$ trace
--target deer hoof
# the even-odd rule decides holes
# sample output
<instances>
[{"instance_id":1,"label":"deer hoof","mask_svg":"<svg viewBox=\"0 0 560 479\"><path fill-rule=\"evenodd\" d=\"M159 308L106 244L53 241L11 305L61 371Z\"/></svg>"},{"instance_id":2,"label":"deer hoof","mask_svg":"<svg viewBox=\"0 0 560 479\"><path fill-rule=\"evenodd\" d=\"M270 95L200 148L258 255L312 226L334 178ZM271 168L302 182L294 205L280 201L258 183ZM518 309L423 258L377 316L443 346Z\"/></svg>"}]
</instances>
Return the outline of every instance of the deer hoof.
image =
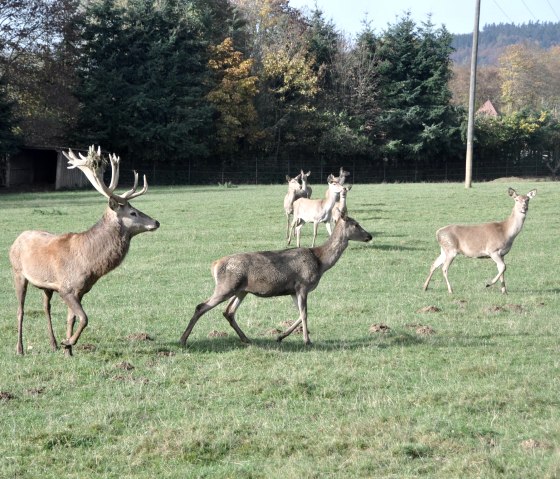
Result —
<instances>
[{"instance_id":1,"label":"deer hoof","mask_svg":"<svg viewBox=\"0 0 560 479\"><path fill-rule=\"evenodd\" d=\"M67 357L72 357L73 355L72 346L68 345L65 345L64 348L64 355Z\"/></svg>"}]
</instances>

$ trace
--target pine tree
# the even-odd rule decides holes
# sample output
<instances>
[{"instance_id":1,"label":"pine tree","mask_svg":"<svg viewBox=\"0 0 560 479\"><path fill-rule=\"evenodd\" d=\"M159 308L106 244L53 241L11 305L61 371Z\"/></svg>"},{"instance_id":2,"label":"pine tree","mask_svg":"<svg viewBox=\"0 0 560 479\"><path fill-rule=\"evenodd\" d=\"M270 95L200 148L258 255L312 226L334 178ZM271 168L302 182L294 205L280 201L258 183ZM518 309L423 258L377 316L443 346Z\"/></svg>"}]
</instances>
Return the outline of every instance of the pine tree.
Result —
<instances>
[{"instance_id":1,"label":"pine tree","mask_svg":"<svg viewBox=\"0 0 560 479\"><path fill-rule=\"evenodd\" d=\"M418 28L407 13L394 25L389 28L379 40L377 53L381 108L380 125L384 133L385 139L381 146L382 153L394 164L417 169L422 165L436 167L438 163L456 155L455 145L460 145L458 111L450 104L451 96L448 84L451 73L450 63L451 43L451 36L444 27L435 31L430 21Z\"/></svg>"},{"instance_id":2,"label":"pine tree","mask_svg":"<svg viewBox=\"0 0 560 479\"><path fill-rule=\"evenodd\" d=\"M144 162L177 160L182 161L207 155L212 109L205 99L208 51L203 28L195 12L185 13L185 2L179 0L155 3L143 0L130 1L127 7L121 7L113 0L104 0L90 5L83 28L83 38L81 84L77 92L82 104L79 121L79 129L87 143L101 143L103 147Z\"/></svg>"}]
</instances>

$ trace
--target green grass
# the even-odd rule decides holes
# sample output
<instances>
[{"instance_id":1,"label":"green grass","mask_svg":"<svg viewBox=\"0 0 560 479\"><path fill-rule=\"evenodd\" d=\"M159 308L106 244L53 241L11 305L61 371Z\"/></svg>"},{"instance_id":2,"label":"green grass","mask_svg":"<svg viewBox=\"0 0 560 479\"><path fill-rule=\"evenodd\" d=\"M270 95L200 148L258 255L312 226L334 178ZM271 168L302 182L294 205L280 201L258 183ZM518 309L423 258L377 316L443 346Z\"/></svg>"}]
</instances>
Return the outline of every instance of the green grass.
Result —
<instances>
[{"instance_id":1,"label":"green grass","mask_svg":"<svg viewBox=\"0 0 560 479\"><path fill-rule=\"evenodd\" d=\"M25 357L16 356L16 303L7 254L10 244L23 229L42 229L59 232L84 231L100 218L105 204L96 192L0 195L0 365L0 433L0 478L303 478L310 477L549 478L560 477L560 309L558 183L515 182L478 184L466 191L461 184L355 185L348 197L349 213L375 236L370 244L353 243L309 298L309 327L313 345L305 348L301 335L293 334L278 345L270 330L298 317L290 298L247 298L238 312L238 323L253 342L245 347L221 315L224 304L203 316L194 329L185 351L177 343L196 306L213 292L210 262L229 253L284 248L283 186L223 188L154 188L134 204L161 222L159 231L134 238L126 262L99 282L83 300L90 322L71 358L50 351L39 291L29 288L24 329ZM497 271L492 261L457 258L449 272L455 293L449 296L439 270L426 294L420 288L438 251L434 230L451 222L480 222L506 218L514 204L507 194L508 185L524 193L537 186L525 226L506 259L508 296L484 285ZM65 331L65 307L55 295L53 313L56 334L60 341ZM311 226L305 226L302 235L303 246L311 244ZM388 325L387 333L370 333L372 324ZM213 330L227 333L228 337L208 337ZM434 334L421 335L421 326L430 326ZM325 227L320 227L319 243L326 239ZM440 312L418 312L431 305ZM322 194L320 185L313 184L316 197Z\"/></svg>"}]
</instances>

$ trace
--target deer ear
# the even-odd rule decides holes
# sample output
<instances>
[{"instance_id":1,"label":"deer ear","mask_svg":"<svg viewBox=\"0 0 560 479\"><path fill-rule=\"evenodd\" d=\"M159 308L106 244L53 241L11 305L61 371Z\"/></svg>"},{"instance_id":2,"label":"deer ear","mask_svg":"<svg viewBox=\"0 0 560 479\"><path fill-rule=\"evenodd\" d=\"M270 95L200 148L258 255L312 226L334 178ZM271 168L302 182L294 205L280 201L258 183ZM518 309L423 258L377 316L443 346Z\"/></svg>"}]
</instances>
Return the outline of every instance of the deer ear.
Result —
<instances>
[{"instance_id":1,"label":"deer ear","mask_svg":"<svg viewBox=\"0 0 560 479\"><path fill-rule=\"evenodd\" d=\"M119 203L114 198L110 198L109 201L109 207L114 211L116 211L119 207Z\"/></svg>"},{"instance_id":2,"label":"deer ear","mask_svg":"<svg viewBox=\"0 0 560 479\"><path fill-rule=\"evenodd\" d=\"M535 189L533 190L531 190L528 194L527 192L527 196L530 198L534 198L532 197L536 196L537 190Z\"/></svg>"},{"instance_id":3,"label":"deer ear","mask_svg":"<svg viewBox=\"0 0 560 479\"><path fill-rule=\"evenodd\" d=\"M311 175L311 171L308 171L306 174L306 176L310 176Z\"/></svg>"},{"instance_id":4,"label":"deer ear","mask_svg":"<svg viewBox=\"0 0 560 479\"><path fill-rule=\"evenodd\" d=\"M286 177L287 182L290 182L291 180L291 179L287 174Z\"/></svg>"},{"instance_id":5,"label":"deer ear","mask_svg":"<svg viewBox=\"0 0 560 479\"><path fill-rule=\"evenodd\" d=\"M516 192L513 188L509 187L511 188L508 188L508 195L513 197L514 198L518 196Z\"/></svg>"}]
</instances>

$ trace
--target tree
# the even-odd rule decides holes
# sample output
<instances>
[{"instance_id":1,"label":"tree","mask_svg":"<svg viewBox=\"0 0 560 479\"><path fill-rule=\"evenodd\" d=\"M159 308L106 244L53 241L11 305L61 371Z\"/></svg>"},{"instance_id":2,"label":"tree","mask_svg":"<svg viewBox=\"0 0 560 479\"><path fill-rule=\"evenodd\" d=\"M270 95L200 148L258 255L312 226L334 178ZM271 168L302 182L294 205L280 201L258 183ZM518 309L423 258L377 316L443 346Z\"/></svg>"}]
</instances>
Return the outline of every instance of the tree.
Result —
<instances>
[{"instance_id":1,"label":"tree","mask_svg":"<svg viewBox=\"0 0 560 479\"><path fill-rule=\"evenodd\" d=\"M72 93L74 85L76 58L73 50L69 47L74 35L73 26L78 15L78 0L45 1L39 0L24 0L13 2L0 0L0 74L6 82L14 102L13 110L18 119L22 134L22 140L28 145L60 144L66 139L67 133L72 126L77 106Z\"/></svg>"},{"instance_id":2,"label":"tree","mask_svg":"<svg viewBox=\"0 0 560 479\"><path fill-rule=\"evenodd\" d=\"M258 91L257 84L258 78L251 74L253 59L245 60L241 52L234 50L232 37L228 37L220 44L211 48L211 57L208 64L216 77L215 86L206 96L220 114L215 123L218 143L216 147L217 153L224 153L229 158L233 152L238 151L246 141L252 145L259 137L257 122L257 114L254 104L254 99Z\"/></svg>"},{"instance_id":3,"label":"tree","mask_svg":"<svg viewBox=\"0 0 560 479\"><path fill-rule=\"evenodd\" d=\"M204 35L205 31L198 19L199 12L184 8L190 3L176 0L156 3L144 0L131 0L126 7L119 7L115 0L104 0L89 5L82 28L83 45L81 49L82 65L80 73L81 81L77 94L82 104L79 121L79 134L85 143L101 143L104 147L143 162L169 161L182 162L209 154L212 108L205 99L208 90L207 73L208 52Z\"/></svg>"},{"instance_id":4,"label":"tree","mask_svg":"<svg viewBox=\"0 0 560 479\"><path fill-rule=\"evenodd\" d=\"M377 52L377 73L379 77L379 98L382 111L379 122L385 138L380 145L382 154L395 164L412 167L418 172L421 165L436 167L455 157L460 144L458 111L450 104L451 94L448 86L451 73L450 63L451 43L451 36L444 27L436 31L429 20L418 29L408 13L379 37Z\"/></svg>"},{"instance_id":5,"label":"tree","mask_svg":"<svg viewBox=\"0 0 560 479\"><path fill-rule=\"evenodd\" d=\"M9 100L6 89L6 84L0 77L0 162L4 155L13 152L20 141L19 135L15 132L17 131L16 124L13 112L13 102Z\"/></svg>"}]
</instances>

